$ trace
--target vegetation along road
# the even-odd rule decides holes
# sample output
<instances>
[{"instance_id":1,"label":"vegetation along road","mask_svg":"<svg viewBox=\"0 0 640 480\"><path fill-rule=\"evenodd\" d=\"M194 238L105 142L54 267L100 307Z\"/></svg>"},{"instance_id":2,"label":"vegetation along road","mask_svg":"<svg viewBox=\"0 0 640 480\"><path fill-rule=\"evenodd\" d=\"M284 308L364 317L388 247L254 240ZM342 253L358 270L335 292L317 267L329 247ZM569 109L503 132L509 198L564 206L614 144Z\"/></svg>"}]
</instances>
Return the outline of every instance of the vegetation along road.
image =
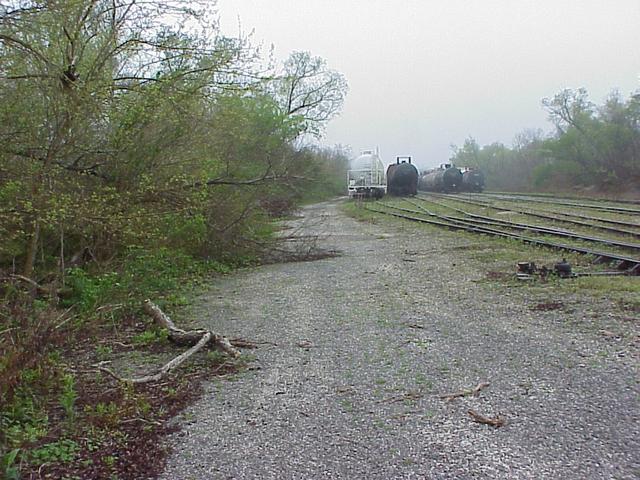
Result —
<instances>
[{"instance_id":1,"label":"vegetation along road","mask_svg":"<svg viewBox=\"0 0 640 480\"><path fill-rule=\"evenodd\" d=\"M584 278L527 282L515 281L515 261L528 254L541 263L559 255L504 241L417 225L337 203L322 203L304 209L302 217L289 222L288 234L318 236L318 245L341 254L312 262L284 263L251 268L218 283L199 302L193 317L224 334L261 342L248 371L210 384L203 397L180 416L181 429L167 440L174 448L162 478L380 478L636 478L640 472L640 440L638 370L638 277Z\"/></svg>"}]
</instances>

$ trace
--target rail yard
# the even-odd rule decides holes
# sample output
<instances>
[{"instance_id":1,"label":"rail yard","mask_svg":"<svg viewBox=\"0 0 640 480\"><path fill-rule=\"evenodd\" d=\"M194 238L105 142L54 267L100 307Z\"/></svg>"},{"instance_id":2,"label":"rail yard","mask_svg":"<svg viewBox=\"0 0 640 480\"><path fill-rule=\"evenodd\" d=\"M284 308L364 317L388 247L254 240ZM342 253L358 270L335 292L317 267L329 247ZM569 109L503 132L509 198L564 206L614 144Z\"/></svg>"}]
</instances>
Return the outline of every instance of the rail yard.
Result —
<instances>
[{"instance_id":1,"label":"rail yard","mask_svg":"<svg viewBox=\"0 0 640 480\"><path fill-rule=\"evenodd\" d=\"M591 200L585 200L505 194L448 194L423 193L415 197L395 199L366 204L368 210L417 222L435 225L452 230L457 230L516 240L527 244L586 255L591 259L594 267L581 274L617 274L640 275L640 206L633 204ZM606 265L608 271L603 271L602 265Z\"/></svg>"}]
</instances>

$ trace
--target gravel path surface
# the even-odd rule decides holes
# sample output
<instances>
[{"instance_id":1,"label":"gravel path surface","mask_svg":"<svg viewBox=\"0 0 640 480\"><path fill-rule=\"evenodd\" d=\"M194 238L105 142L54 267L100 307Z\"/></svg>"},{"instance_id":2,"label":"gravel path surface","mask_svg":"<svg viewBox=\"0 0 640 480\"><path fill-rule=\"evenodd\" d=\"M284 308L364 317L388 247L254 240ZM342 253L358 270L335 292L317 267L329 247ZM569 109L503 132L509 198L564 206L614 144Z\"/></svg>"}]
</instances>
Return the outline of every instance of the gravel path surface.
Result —
<instances>
[{"instance_id":1,"label":"gravel path surface","mask_svg":"<svg viewBox=\"0 0 640 480\"><path fill-rule=\"evenodd\" d=\"M481 243L443 231L429 232L400 222L373 224L356 221L340 213L336 203L324 203L304 209L303 233L322 235L321 245L342 251L342 256L310 262L278 264L248 270L219 281L202 301L194 317L229 336L276 343L254 350L253 370L209 385L205 396L181 416L182 430L167 440L175 446L162 479L305 479L328 478L369 479L415 478L636 479L640 477L640 402L637 321L617 321L577 297L569 310L533 311L525 288L513 288L486 281L480 262L464 264L460 256ZM472 388L484 380L491 385L478 394L447 402L438 395ZM506 425L498 429L471 421L469 408L489 417L504 416ZM603 336L600 328L627 329L620 337Z\"/></svg>"}]
</instances>

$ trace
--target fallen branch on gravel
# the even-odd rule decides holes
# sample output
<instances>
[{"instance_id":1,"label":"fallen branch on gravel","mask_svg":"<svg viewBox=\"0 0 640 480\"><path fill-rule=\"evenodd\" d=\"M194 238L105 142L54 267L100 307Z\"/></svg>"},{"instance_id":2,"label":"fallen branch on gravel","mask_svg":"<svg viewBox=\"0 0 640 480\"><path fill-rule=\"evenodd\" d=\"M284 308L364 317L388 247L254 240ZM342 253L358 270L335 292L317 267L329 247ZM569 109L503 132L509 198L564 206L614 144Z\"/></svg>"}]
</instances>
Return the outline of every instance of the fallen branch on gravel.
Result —
<instances>
[{"instance_id":1,"label":"fallen branch on gravel","mask_svg":"<svg viewBox=\"0 0 640 480\"><path fill-rule=\"evenodd\" d=\"M395 403L409 401L414 401L418 400L424 396L422 392L418 391L410 391L406 393L401 395L388 398L388 399L381 400L377 403Z\"/></svg>"},{"instance_id":2,"label":"fallen branch on gravel","mask_svg":"<svg viewBox=\"0 0 640 480\"><path fill-rule=\"evenodd\" d=\"M473 410L468 410L468 414L472 417L475 422L489 425L497 428L503 426L505 423L505 418L498 416L492 418L484 416L478 413Z\"/></svg>"},{"instance_id":3,"label":"fallen branch on gravel","mask_svg":"<svg viewBox=\"0 0 640 480\"><path fill-rule=\"evenodd\" d=\"M178 345L193 345L199 343L206 333L210 333L210 338L207 343L211 342L212 345L233 357L239 356L241 352L234 348L226 337L211 331L202 329L186 331L175 326L169 316L162 312L160 308L154 304L149 300L145 300L144 305L144 310L155 322L159 327L168 329L168 336L169 340Z\"/></svg>"},{"instance_id":4,"label":"fallen branch on gravel","mask_svg":"<svg viewBox=\"0 0 640 480\"><path fill-rule=\"evenodd\" d=\"M128 383L137 384L153 382L159 380L170 371L178 366L195 353L205 346L211 340L211 332L206 332L197 344L192 347L166 364L155 374L141 377L125 378L119 376L111 370L105 367L99 367L99 370L107 373L119 381Z\"/></svg>"},{"instance_id":5,"label":"fallen branch on gravel","mask_svg":"<svg viewBox=\"0 0 640 480\"><path fill-rule=\"evenodd\" d=\"M486 382L480 382L475 388L471 389L466 389L458 392L440 395L439 397L447 402L450 402L457 398L469 396L474 396L478 395L481 390L489 386L490 384Z\"/></svg>"},{"instance_id":6,"label":"fallen branch on gravel","mask_svg":"<svg viewBox=\"0 0 640 480\"><path fill-rule=\"evenodd\" d=\"M146 383L157 381L169 372L177 367L194 354L206 346L210 345L223 351L233 358L238 357L240 353L229 341L226 337L208 330L201 329L186 331L175 326L172 320L156 305L149 300L145 300L144 305L144 310L154 321L159 326L168 330L168 336L169 340L178 345L190 345L190 348L167 363L155 374L141 377L127 378L121 377L111 370L105 367L100 366L98 369L110 375L121 382L137 384Z\"/></svg>"}]
</instances>

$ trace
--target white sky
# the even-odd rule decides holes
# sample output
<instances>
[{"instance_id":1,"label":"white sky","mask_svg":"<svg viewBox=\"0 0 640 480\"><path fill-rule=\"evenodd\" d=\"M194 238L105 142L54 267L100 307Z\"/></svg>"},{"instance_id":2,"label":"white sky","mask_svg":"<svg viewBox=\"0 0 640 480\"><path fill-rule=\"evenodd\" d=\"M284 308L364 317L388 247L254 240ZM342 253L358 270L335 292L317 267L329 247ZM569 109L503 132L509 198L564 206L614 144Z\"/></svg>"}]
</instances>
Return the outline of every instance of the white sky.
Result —
<instances>
[{"instance_id":1,"label":"white sky","mask_svg":"<svg viewBox=\"0 0 640 480\"><path fill-rule=\"evenodd\" d=\"M239 18L244 32L254 31L254 40L268 46L274 44L276 59L285 59L293 50L305 50L324 58L330 67L343 73L349 82L350 90L341 116L330 123L322 143L350 145L356 155L360 150L379 146L383 160L388 164L398 155L412 155L419 166L434 166L450 158L450 144L460 145L471 135L482 145L498 141L509 145L517 133L529 128L552 129L541 104L541 98L552 96L563 88L586 87L593 101L602 102L610 90L617 88L625 97L640 88L640 0L243 0L217 0L222 32L236 36Z\"/></svg>"}]
</instances>

